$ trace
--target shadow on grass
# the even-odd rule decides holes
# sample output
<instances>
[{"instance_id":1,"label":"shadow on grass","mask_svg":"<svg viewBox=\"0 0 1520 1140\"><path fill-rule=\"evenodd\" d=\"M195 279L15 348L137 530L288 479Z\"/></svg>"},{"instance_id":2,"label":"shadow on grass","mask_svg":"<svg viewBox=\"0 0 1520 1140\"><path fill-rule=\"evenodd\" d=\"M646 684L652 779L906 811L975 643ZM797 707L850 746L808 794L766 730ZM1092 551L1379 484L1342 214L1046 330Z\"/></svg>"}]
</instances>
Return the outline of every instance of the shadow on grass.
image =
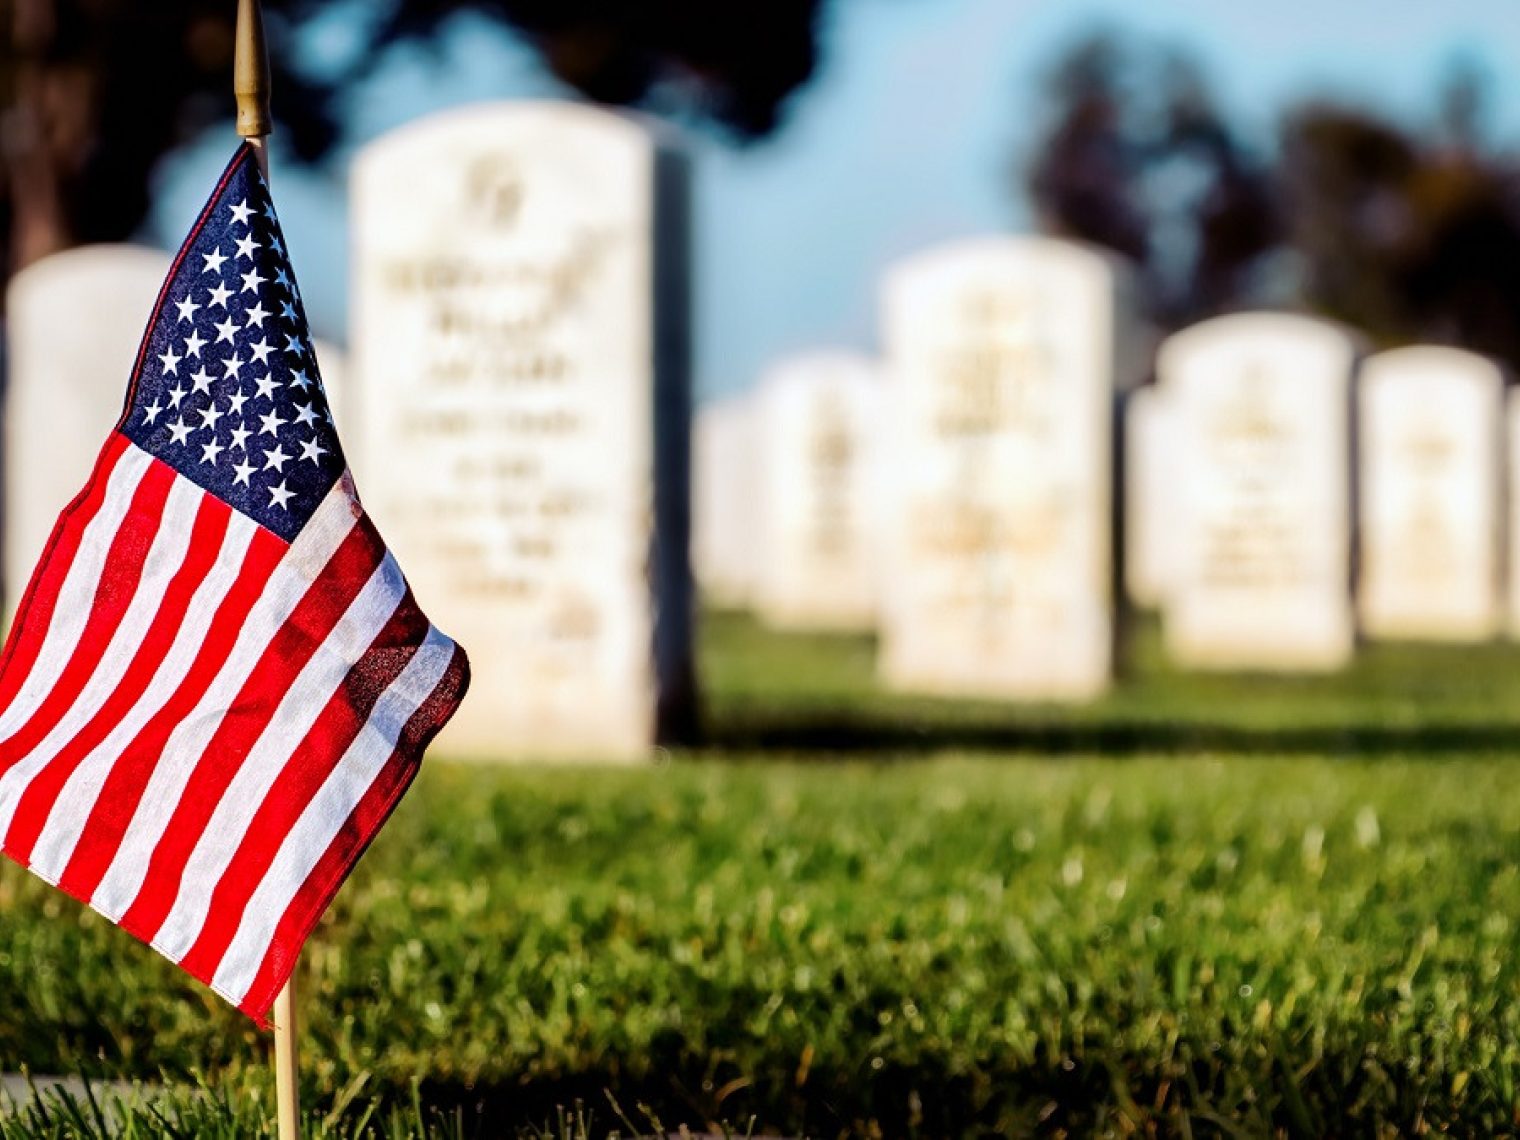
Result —
<instances>
[{"instance_id":1,"label":"shadow on grass","mask_svg":"<svg viewBox=\"0 0 1520 1140\"><path fill-rule=\"evenodd\" d=\"M844 713L796 715L729 716L709 725L697 753L705 758L805 753L825 759L910 759L943 752L1127 756L1169 754L1331 755L1352 758L1397 755L1432 757L1513 752L1520 748L1520 726L1507 722L1443 724L1245 727L1236 725L1176 724L1116 719L1094 724L1025 719L1015 723L917 725L884 717Z\"/></svg>"},{"instance_id":2,"label":"shadow on grass","mask_svg":"<svg viewBox=\"0 0 1520 1140\"><path fill-rule=\"evenodd\" d=\"M953 1072L921 1059L912 1064L886 1064L875 1070L812 1073L805 1087L788 1080L762 1089L746 1078L725 1071L703 1081L673 1075L634 1081L612 1070L579 1073L522 1087L469 1087L447 1082L423 1082L417 1090L426 1115L454 1120L461 1138L534 1135L542 1140L583 1140L615 1134L627 1139L688 1136L762 1140L808 1136L942 1136L1027 1135L1064 1126L1084 1134L1111 1117L1112 1079L1107 1069L1054 1064L1023 1072L977 1073Z\"/></svg>"},{"instance_id":3,"label":"shadow on grass","mask_svg":"<svg viewBox=\"0 0 1520 1140\"><path fill-rule=\"evenodd\" d=\"M877 643L868 635L789 634L765 629L748 614L709 613L703 626L703 671L708 709L692 750L704 758L800 756L822 759L903 759L944 752L1124 756L1166 754L1328 755L1338 757L1488 755L1520 751L1520 644L1438 645L1383 643L1364 645L1347 669L1324 675L1183 672L1169 665L1155 619L1136 620L1126 630L1118 674L1110 692L1088 704L1043 706L898 694L883 689L876 671Z\"/></svg>"},{"instance_id":4,"label":"shadow on grass","mask_svg":"<svg viewBox=\"0 0 1520 1140\"><path fill-rule=\"evenodd\" d=\"M513 1128L549 1140L582 1140L615 1132L625 1137L701 1135L732 1137L819 1136L1002 1136L1123 1134L1322 1136L1360 1134L1412 1134L1432 1122L1469 1134L1492 1134L1496 1124L1507 1123L1506 1107L1492 1096L1448 1097L1427 1075L1403 1090L1384 1080L1381 1067L1354 1053L1295 1058L1280 1049L1246 1063L1226 1064L1205 1045L1190 1041L1166 1065L1149 1056L1095 1049L1082 1056L1054 1055L1042 1045L1025 1065L985 1056L969 1066L927 1056L888 1061L880 1057L836 1068L817 1068L752 1080L720 1062L703 1079L673 1058L637 1081L613 1068L536 1080L525 1086L469 1087L448 1082L423 1082L416 1093L428 1112L457 1121L459 1137L501 1136ZM567 1117L583 1127L565 1128Z\"/></svg>"}]
</instances>

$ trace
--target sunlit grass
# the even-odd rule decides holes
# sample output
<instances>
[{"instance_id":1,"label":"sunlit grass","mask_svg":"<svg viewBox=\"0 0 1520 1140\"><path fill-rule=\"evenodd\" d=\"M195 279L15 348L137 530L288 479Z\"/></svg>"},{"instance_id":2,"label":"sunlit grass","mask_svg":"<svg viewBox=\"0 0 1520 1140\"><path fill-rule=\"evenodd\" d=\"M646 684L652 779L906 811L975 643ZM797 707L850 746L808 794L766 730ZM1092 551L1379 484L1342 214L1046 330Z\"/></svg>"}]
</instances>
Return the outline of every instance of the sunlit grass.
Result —
<instances>
[{"instance_id":1,"label":"sunlit grass","mask_svg":"<svg viewBox=\"0 0 1520 1140\"><path fill-rule=\"evenodd\" d=\"M1513 649L1430 654L1403 648L1371 653L1350 677L1319 681L1179 678L1158 667L1130 682L1173 710L1164 716L1126 689L1085 713L891 702L872 690L868 642L823 638L809 651L730 619L712 626L707 647L713 727L845 716L865 728L911 722L887 765L799 750L782 761L754 750L630 771L430 765L316 936L303 973L305 1096L320 1136L649 1134L681 1123L792 1135L1161 1132L1327 1135L1509 1132L1520 1107L1520 976L1513 952L1520 912L1520 784L1500 729L1516 716ZM169 965L61 896L9 866L0 878L0 1068L170 1082L169 1107L193 1123L160 1126L145 1107L133 1118L138 1135L269 1135L265 1037ZM1418 730L1445 717L1493 732L1482 755L1465 755L1415 731L1411 748L1314 749L1294 732L1306 723L1370 734L1403 716ZM1022 736L1030 724L1128 723L1138 708L1179 729L1177 755L1136 747L1117 758L1086 749L1075 730L1041 753ZM55 1114L0 1124L0 1139L91 1133ZM1187 743L1198 728L1240 731L1250 747L1220 752ZM1272 751L1274 715L1285 745Z\"/></svg>"}]
</instances>

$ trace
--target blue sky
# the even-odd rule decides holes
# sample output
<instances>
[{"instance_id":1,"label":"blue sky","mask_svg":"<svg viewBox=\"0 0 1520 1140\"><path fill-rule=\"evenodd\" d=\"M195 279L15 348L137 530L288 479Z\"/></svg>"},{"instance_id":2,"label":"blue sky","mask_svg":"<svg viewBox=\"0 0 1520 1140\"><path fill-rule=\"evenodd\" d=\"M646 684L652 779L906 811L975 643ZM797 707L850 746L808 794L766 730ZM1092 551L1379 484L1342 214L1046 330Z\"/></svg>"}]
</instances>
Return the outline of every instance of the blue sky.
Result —
<instances>
[{"instance_id":1,"label":"blue sky","mask_svg":"<svg viewBox=\"0 0 1520 1140\"><path fill-rule=\"evenodd\" d=\"M1506 76L1506 63L1520 57L1520 12L1511 0L1271 0L852 0L835 0L825 26L821 73L792 103L784 127L767 142L741 149L706 134L693 136L697 291L697 391L700 399L747 387L770 361L787 352L827 345L874 346L876 282L893 259L937 240L1028 227L1028 214L1013 170L1041 128L1040 79L1062 47L1098 25L1174 42L1199 58L1224 105L1265 137L1278 109L1294 98L1327 93L1361 100L1411 120L1432 116L1440 78L1457 57L1478 60L1493 79L1493 135L1520 143L1520 83ZM428 111L481 99L565 95L527 49L472 19L457 20L438 53L398 52L355 97L350 137L357 144ZM346 340L345 154L327 172L301 173L276 161L276 196L313 321L323 336ZM166 162L148 240L169 247L182 235L230 149L230 131ZM342 57L361 3L340 3L306 46L315 59Z\"/></svg>"}]
</instances>

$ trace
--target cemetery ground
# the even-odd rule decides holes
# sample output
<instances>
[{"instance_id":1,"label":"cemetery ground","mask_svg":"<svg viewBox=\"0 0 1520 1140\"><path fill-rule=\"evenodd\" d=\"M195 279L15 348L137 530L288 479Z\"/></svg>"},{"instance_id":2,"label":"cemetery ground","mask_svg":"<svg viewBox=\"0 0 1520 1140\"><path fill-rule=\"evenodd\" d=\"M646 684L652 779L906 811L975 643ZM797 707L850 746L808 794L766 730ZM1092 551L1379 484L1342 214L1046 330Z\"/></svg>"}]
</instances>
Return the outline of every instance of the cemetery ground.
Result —
<instances>
[{"instance_id":1,"label":"cemetery ground","mask_svg":"<svg viewBox=\"0 0 1520 1140\"><path fill-rule=\"evenodd\" d=\"M1520 1119L1520 971L1513 950L1520 913L1520 647L1369 647L1348 673L1320 679L1181 676L1164 667L1149 627L1125 647L1131 673L1112 696L1086 709L1057 710L888 698L875 688L867 638L775 636L720 614L703 634L713 746L645 769L491 768L432 760L311 944L303 977L305 1097L313 1136L580 1136L714 1130L790 1136L1509 1134ZM135 1105L55 1098L20 1114L0 1112L0 1139L79 1135L242 1136L273 1133L267 1036L118 930L8 864L0 873L0 1067L154 1085Z\"/></svg>"}]
</instances>

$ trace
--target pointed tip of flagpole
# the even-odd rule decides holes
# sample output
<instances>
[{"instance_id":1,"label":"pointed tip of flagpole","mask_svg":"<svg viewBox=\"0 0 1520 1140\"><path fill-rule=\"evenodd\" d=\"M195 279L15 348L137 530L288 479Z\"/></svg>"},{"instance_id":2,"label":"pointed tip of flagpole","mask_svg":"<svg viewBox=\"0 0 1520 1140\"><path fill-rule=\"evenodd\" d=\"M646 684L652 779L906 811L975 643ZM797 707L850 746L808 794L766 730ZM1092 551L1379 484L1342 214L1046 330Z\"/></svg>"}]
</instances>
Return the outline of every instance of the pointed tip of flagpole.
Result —
<instances>
[{"instance_id":1,"label":"pointed tip of flagpole","mask_svg":"<svg viewBox=\"0 0 1520 1140\"><path fill-rule=\"evenodd\" d=\"M237 16L234 68L234 92L237 104L237 134L256 142L273 132L273 124L270 109L270 68L259 0L239 0Z\"/></svg>"}]
</instances>

